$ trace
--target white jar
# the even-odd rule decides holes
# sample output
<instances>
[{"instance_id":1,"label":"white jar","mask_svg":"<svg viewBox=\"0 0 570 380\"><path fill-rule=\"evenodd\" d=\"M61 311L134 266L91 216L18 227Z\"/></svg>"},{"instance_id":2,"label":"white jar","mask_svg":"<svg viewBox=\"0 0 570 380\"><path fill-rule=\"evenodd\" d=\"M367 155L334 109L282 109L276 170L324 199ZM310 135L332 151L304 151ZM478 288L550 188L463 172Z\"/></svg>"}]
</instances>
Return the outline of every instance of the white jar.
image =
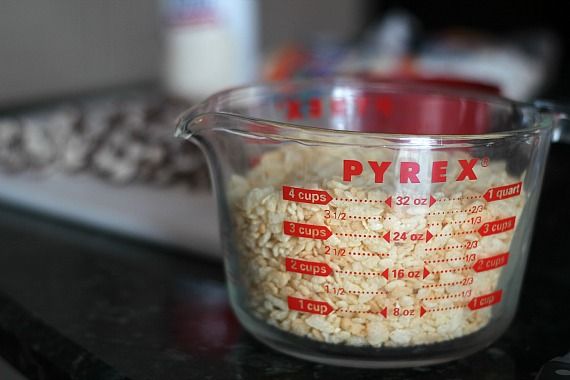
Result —
<instances>
[{"instance_id":1,"label":"white jar","mask_svg":"<svg viewBox=\"0 0 570 380\"><path fill-rule=\"evenodd\" d=\"M163 0L164 45L165 43L163 72L164 83L169 93L194 100L199 100L221 89L249 82L256 79L258 55L258 33L257 2L253 0Z\"/></svg>"}]
</instances>

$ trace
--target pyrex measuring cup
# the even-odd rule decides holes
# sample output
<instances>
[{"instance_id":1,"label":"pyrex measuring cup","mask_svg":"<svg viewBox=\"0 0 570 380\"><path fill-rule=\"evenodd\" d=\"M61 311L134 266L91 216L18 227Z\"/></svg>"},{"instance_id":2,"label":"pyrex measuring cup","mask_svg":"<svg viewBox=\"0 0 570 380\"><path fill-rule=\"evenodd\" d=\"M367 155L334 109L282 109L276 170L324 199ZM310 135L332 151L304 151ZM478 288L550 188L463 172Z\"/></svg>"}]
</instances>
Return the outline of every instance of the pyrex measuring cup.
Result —
<instances>
[{"instance_id":1,"label":"pyrex measuring cup","mask_svg":"<svg viewBox=\"0 0 570 380\"><path fill-rule=\"evenodd\" d=\"M255 337L272 347L295 356L331 364L373 367L390 367L432 364L459 358L487 346L504 331L514 316L524 271L547 152L560 115L541 108L475 92L396 84L369 84L353 80L339 79L244 87L220 93L185 113L179 120L177 135L197 143L207 156L218 201L227 276L231 302L240 321Z\"/></svg>"}]
</instances>

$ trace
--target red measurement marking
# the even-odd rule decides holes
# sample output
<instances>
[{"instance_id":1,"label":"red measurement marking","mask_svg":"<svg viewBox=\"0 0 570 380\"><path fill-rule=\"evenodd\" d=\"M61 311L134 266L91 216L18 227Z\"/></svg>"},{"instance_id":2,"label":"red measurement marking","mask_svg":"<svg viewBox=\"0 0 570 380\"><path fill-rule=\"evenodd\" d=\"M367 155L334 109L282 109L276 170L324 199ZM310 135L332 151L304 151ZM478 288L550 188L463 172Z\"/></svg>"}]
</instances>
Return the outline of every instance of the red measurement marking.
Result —
<instances>
[{"instance_id":1,"label":"red measurement marking","mask_svg":"<svg viewBox=\"0 0 570 380\"><path fill-rule=\"evenodd\" d=\"M305 203L325 205L329 203L333 198L329 193L323 190L316 190L300 188L296 187L284 186L282 188L282 194L283 200Z\"/></svg>"},{"instance_id":2,"label":"red measurement marking","mask_svg":"<svg viewBox=\"0 0 570 380\"><path fill-rule=\"evenodd\" d=\"M477 310L482 308L491 306L498 303L502 301L502 290L498 290L494 292L486 295L480 296L472 299L468 304L469 309L473 310Z\"/></svg>"},{"instance_id":3,"label":"red measurement marking","mask_svg":"<svg viewBox=\"0 0 570 380\"><path fill-rule=\"evenodd\" d=\"M349 309L338 309L335 311L340 312L359 313L366 314L380 315L387 319L389 316L404 317L413 317L417 316L416 311L418 311L421 318L428 311L422 305L419 310L400 308L394 308L390 310L387 306L378 311L369 311Z\"/></svg>"},{"instance_id":4,"label":"red measurement marking","mask_svg":"<svg viewBox=\"0 0 570 380\"><path fill-rule=\"evenodd\" d=\"M471 231L467 231L457 232L445 234L437 234L434 236L441 237L449 237L453 236L466 235L476 233L479 231L477 230L473 230Z\"/></svg>"},{"instance_id":5,"label":"red measurement marking","mask_svg":"<svg viewBox=\"0 0 570 380\"><path fill-rule=\"evenodd\" d=\"M465 267L461 267L448 269L444 270L434 271L433 273L441 274L442 273L448 273L461 271L470 270L473 268L471 266L467 266Z\"/></svg>"},{"instance_id":6,"label":"red measurement marking","mask_svg":"<svg viewBox=\"0 0 570 380\"><path fill-rule=\"evenodd\" d=\"M442 247L432 248L424 248L425 252L439 251L457 249L467 249L476 248L477 246L476 244L472 244L477 241L472 241L474 242L469 242L464 244L458 245L451 245Z\"/></svg>"},{"instance_id":7,"label":"red measurement marking","mask_svg":"<svg viewBox=\"0 0 570 380\"><path fill-rule=\"evenodd\" d=\"M447 299L458 298L462 297L465 298L465 296L462 291L461 293L452 294L448 295L435 297L430 297L424 298L421 300L442 300Z\"/></svg>"},{"instance_id":8,"label":"red measurement marking","mask_svg":"<svg viewBox=\"0 0 570 380\"><path fill-rule=\"evenodd\" d=\"M512 184L491 188L483 195L484 199L490 202L506 199L517 196L521 194L522 186L522 182L517 182L519 183Z\"/></svg>"},{"instance_id":9,"label":"red measurement marking","mask_svg":"<svg viewBox=\"0 0 570 380\"><path fill-rule=\"evenodd\" d=\"M366 234L346 233L342 233L338 232L340 233L334 233L338 236L344 237L361 238L382 239L382 238L389 242L390 237L389 232L388 232L383 235L370 235Z\"/></svg>"},{"instance_id":10,"label":"red measurement marking","mask_svg":"<svg viewBox=\"0 0 570 380\"><path fill-rule=\"evenodd\" d=\"M309 238L321 240L325 240L329 238L333 233L325 226L320 226L302 223L293 222L289 221L283 221L283 230L286 235L297 237Z\"/></svg>"},{"instance_id":11,"label":"red measurement marking","mask_svg":"<svg viewBox=\"0 0 570 380\"><path fill-rule=\"evenodd\" d=\"M308 102L308 104L309 116L313 118L320 118L322 114L322 104L321 99L317 98L310 98Z\"/></svg>"},{"instance_id":12,"label":"red measurement marking","mask_svg":"<svg viewBox=\"0 0 570 380\"><path fill-rule=\"evenodd\" d=\"M292 272L311 275L320 276L328 276L332 273L332 269L325 263L315 262L308 261L290 258L286 258L285 265L286 263L286 269L288 272Z\"/></svg>"},{"instance_id":13,"label":"red measurement marking","mask_svg":"<svg viewBox=\"0 0 570 380\"><path fill-rule=\"evenodd\" d=\"M354 291L348 290L347 293L351 294L360 295L362 294L367 295L384 295L387 293L383 291Z\"/></svg>"},{"instance_id":14,"label":"red measurement marking","mask_svg":"<svg viewBox=\"0 0 570 380\"><path fill-rule=\"evenodd\" d=\"M450 221L446 222L446 225L455 225L459 224L470 223L469 220L470 219L462 219L464 220L454 221ZM428 227L443 225L443 222L435 222L431 223L428 223L427 226ZM473 224L475 224L474 222Z\"/></svg>"},{"instance_id":15,"label":"red measurement marking","mask_svg":"<svg viewBox=\"0 0 570 380\"><path fill-rule=\"evenodd\" d=\"M431 272L425 267L422 269L411 270L407 269L394 269L386 268L381 274L387 281L391 278L396 279L425 279Z\"/></svg>"},{"instance_id":16,"label":"red measurement marking","mask_svg":"<svg viewBox=\"0 0 570 380\"><path fill-rule=\"evenodd\" d=\"M413 317L417 316L416 312L417 310L410 308L395 307L391 309L389 309L386 307L381 310L381 315L382 315L386 318L388 315L398 317ZM420 317L422 317L425 313L425 308L422 312L421 308L422 309L421 307L419 311Z\"/></svg>"},{"instance_id":17,"label":"red measurement marking","mask_svg":"<svg viewBox=\"0 0 570 380\"><path fill-rule=\"evenodd\" d=\"M426 233L412 233L395 231L391 233L387 231L382 237L388 242L394 241L395 242L400 242L409 240L414 241L424 241L428 242L432 239L434 235L428 230L426 230Z\"/></svg>"},{"instance_id":18,"label":"red measurement marking","mask_svg":"<svg viewBox=\"0 0 570 380\"><path fill-rule=\"evenodd\" d=\"M289 100L286 102L287 112L287 119L290 120L302 119L301 105L300 101L296 100Z\"/></svg>"},{"instance_id":19,"label":"red measurement marking","mask_svg":"<svg viewBox=\"0 0 570 380\"><path fill-rule=\"evenodd\" d=\"M439 215L443 215L459 213L469 213L474 214L479 213L483 211L482 207L481 210L479 210L473 211L469 209L461 210L453 210L434 212L429 212L425 215L430 215L434 216Z\"/></svg>"},{"instance_id":20,"label":"red measurement marking","mask_svg":"<svg viewBox=\"0 0 570 380\"><path fill-rule=\"evenodd\" d=\"M478 199L482 197L481 195L472 195L474 196L470 196L451 198L442 198L438 199L438 201L443 202L451 201L466 200L471 200Z\"/></svg>"},{"instance_id":21,"label":"red measurement marking","mask_svg":"<svg viewBox=\"0 0 570 380\"><path fill-rule=\"evenodd\" d=\"M355 256L375 256L384 257L388 257L391 255L388 253L384 253L366 252L350 252L347 254Z\"/></svg>"},{"instance_id":22,"label":"red measurement marking","mask_svg":"<svg viewBox=\"0 0 570 380\"><path fill-rule=\"evenodd\" d=\"M511 230L515 228L516 216L511 217L502 219L491 222L484 223L478 230L479 234L482 236L487 236L497 234Z\"/></svg>"},{"instance_id":23,"label":"red measurement marking","mask_svg":"<svg viewBox=\"0 0 570 380\"><path fill-rule=\"evenodd\" d=\"M323 315L328 315L333 311L333 307L327 303L322 301L318 301L293 297L289 296L288 299L288 306L290 310L293 310L307 313Z\"/></svg>"},{"instance_id":24,"label":"red measurement marking","mask_svg":"<svg viewBox=\"0 0 570 380\"><path fill-rule=\"evenodd\" d=\"M335 201L346 202L365 203L382 203L385 201L380 200L366 199L346 198L334 198Z\"/></svg>"},{"instance_id":25,"label":"red measurement marking","mask_svg":"<svg viewBox=\"0 0 570 380\"><path fill-rule=\"evenodd\" d=\"M458 281L446 283L430 284L422 285L422 288L430 288L439 287L452 286L459 285L463 283L463 280L459 280L461 281Z\"/></svg>"},{"instance_id":26,"label":"red measurement marking","mask_svg":"<svg viewBox=\"0 0 570 380\"><path fill-rule=\"evenodd\" d=\"M411 196L407 195L397 195L396 198L396 205L401 206L417 206L426 205L430 208L437 201L435 197L431 196L423 198L415 198ZM393 199L392 195L384 201L389 207L392 207Z\"/></svg>"},{"instance_id":27,"label":"red measurement marking","mask_svg":"<svg viewBox=\"0 0 570 380\"><path fill-rule=\"evenodd\" d=\"M442 259L424 260L424 263L442 263L456 261L466 261L464 260L468 257L464 256L462 257L450 258Z\"/></svg>"},{"instance_id":28,"label":"red measurement marking","mask_svg":"<svg viewBox=\"0 0 570 380\"><path fill-rule=\"evenodd\" d=\"M349 275L368 276L380 276L383 274L380 272L369 272L355 271L335 270L336 273Z\"/></svg>"},{"instance_id":29,"label":"red measurement marking","mask_svg":"<svg viewBox=\"0 0 570 380\"><path fill-rule=\"evenodd\" d=\"M424 250L428 252L432 251L447 250L463 248L466 248L462 245L450 245L452 246L447 246L435 248L425 248Z\"/></svg>"},{"instance_id":30,"label":"red measurement marking","mask_svg":"<svg viewBox=\"0 0 570 380\"><path fill-rule=\"evenodd\" d=\"M349 308L345 309L339 308L341 309L337 309L336 312L358 313L365 314L370 314L377 315L381 314L381 311L367 311L361 310L347 309Z\"/></svg>"},{"instance_id":31,"label":"red measurement marking","mask_svg":"<svg viewBox=\"0 0 570 380\"><path fill-rule=\"evenodd\" d=\"M459 305L450 307L437 308L426 310L429 312L437 312L453 310L465 308L466 305Z\"/></svg>"},{"instance_id":32,"label":"red measurement marking","mask_svg":"<svg viewBox=\"0 0 570 380\"><path fill-rule=\"evenodd\" d=\"M379 216L361 216L347 215L348 219L361 220L389 220L393 219L391 217Z\"/></svg>"},{"instance_id":33,"label":"red measurement marking","mask_svg":"<svg viewBox=\"0 0 570 380\"><path fill-rule=\"evenodd\" d=\"M419 313L420 319L425 314L427 310L421 305L419 310L406 308L396 307L389 309L385 307L381 310L380 314L386 318L389 316L402 317L416 317Z\"/></svg>"},{"instance_id":34,"label":"red measurement marking","mask_svg":"<svg viewBox=\"0 0 570 380\"><path fill-rule=\"evenodd\" d=\"M332 98L330 101L330 105L331 113L334 114L344 114L346 106L346 100L343 98Z\"/></svg>"},{"instance_id":35,"label":"red measurement marking","mask_svg":"<svg viewBox=\"0 0 570 380\"><path fill-rule=\"evenodd\" d=\"M508 264L508 260L509 254L508 252L500 254L494 256L480 259L474 264L472 268L477 272L482 272L498 268L504 266Z\"/></svg>"}]
</instances>

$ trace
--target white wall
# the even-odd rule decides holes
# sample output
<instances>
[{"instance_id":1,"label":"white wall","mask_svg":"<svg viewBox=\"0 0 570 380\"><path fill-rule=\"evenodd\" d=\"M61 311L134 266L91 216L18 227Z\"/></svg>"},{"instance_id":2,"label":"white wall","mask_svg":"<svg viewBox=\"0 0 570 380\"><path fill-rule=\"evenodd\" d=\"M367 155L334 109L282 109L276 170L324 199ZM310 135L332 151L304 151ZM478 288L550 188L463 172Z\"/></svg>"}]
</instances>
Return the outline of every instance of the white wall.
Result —
<instances>
[{"instance_id":1,"label":"white wall","mask_svg":"<svg viewBox=\"0 0 570 380\"><path fill-rule=\"evenodd\" d=\"M159 39L156 5L154 0L43 0L39 1L17 0L2 0L0 15L0 103L14 103L25 99L42 98L52 94L62 94L91 88L142 81L153 75L157 67Z\"/></svg>"},{"instance_id":2,"label":"white wall","mask_svg":"<svg viewBox=\"0 0 570 380\"><path fill-rule=\"evenodd\" d=\"M92 89L148 81L158 77L160 59L159 0L1 0L0 13L0 106ZM342 38L351 36L358 28L363 17L361 0L260 0L261 26L261 46L267 49L289 39L303 39L319 30Z\"/></svg>"}]
</instances>

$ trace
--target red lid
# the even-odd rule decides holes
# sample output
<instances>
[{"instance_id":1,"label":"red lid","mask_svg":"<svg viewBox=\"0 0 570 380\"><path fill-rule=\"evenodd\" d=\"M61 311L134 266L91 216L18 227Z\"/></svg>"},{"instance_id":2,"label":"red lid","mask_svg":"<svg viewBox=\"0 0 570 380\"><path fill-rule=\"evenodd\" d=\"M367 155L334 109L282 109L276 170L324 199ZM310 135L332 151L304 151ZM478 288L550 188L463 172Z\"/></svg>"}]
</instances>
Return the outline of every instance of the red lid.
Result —
<instances>
[{"instance_id":1,"label":"red lid","mask_svg":"<svg viewBox=\"0 0 570 380\"><path fill-rule=\"evenodd\" d=\"M363 94L367 101L376 106L368 108L372 111L362 115L361 131L374 132L427 135L432 134L479 134L489 132L490 121L489 108L488 104L478 99L471 99L467 96L438 95L436 88L464 90L473 93L483 93L489 95L500 95L499 87L489 84L450 77L424 77L408 75L400 75L384 77L370 74L363 74L356 77L372 82L396 83L409 84L412 89L416 85L424 89L433 86L434 91L423 91L403 93L388 93L382 94L371 92Z\"/></svg>"}]
</instances>

